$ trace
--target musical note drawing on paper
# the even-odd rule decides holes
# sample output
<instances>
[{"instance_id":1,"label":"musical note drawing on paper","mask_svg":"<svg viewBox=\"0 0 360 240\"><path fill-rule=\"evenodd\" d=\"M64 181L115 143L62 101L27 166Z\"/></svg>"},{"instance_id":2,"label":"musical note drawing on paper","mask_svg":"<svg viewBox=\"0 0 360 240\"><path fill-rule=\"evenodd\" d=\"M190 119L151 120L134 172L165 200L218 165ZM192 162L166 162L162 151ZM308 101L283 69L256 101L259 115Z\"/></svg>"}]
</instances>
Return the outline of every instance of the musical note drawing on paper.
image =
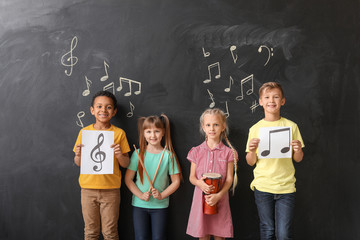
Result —
<instances>
[{"instance_id":1,"label":"musical note drawing on paper","mask_svg":"<svg viewBox=\"0 0 360 240\"><path fill-rule=\"evenodd\" d=\"M82 94L82 96L88 96L90 93L90 86L92 83L93 82L86 77L88 76L85 76L85 80L87 88L87 89L84 90Z\"/></svg>"},{"instance_id":2,"label":"musical note drawing on paper","mask_svg":"<svg viewBox=\"0 0 360 240\"><path fill-rule=\"evenodd\" d=\"M273 52L273 48L270 48L265 45L261 45L258 49L258 52L261 53L263 48L265 48L268 52L268 56L267 60L264 65L265 66L267 65L270 60L271 56L274 56Z\"/></svg>"},{"instance_id":3,"label":"musical note drawing on paper","mask_svg":"<svg viewBox=\"0 0 360 240\"><path fill-rule=\"evenodd\" d=\"M218 62L211 64L208 66L208 70L209 78L204 80L203 82L206 83L210 83L212 80L212 75L211 70L214 68L218 69L217 70L217 74L215 76L216 79L219 79L221 77L220 64L221 63Z\"/></svg>"},{"instance_id":4,"label":"musical note drawing on paper","mask_svg":"<svg viewBox=\"0 0 360 240\"><path fill-rule=\"evenodd\" d=\"M129 101L130 108L130 112L128 112L126 116L129 118L133 117L134 112L135 108L135 106L131 103L133 102Z\"/></svg>"},{"instance_id":5,"label":"musical note drawing on paper","mask_svg":"<svg viewBox=\"0 0 360 240\"><path fill-rule=\"evenodd\" d=\"M207 90L210 97L211 102L212 101L209 106L211 108L213 108L215 106L215 102L213 96L213 95L208 88Z\"/></svg>"},{"instance_id":6,"label":"musical note drawing on paper","mask_svg":"<svg viewBox=\"0 0 360 240\"><path fill-rule=\"evenodd\" d=\"M100 81L105 81L109 78L108 71L109 66L104 59L104 63L105 75L100 78Z\"/></svg>"},{"instance_id":7,"label":"musical note drawing on paper","mask_svg":"<svg viewBox=\"0 0 360 240\"><path fill-rule=\"evenodd\" d=\"M238 55L235 53L233 52L236 50L236 46L234 45L233 44L230 48L230 50L234 63L236 63L238 58Z\"/></svg>"},{"instance_id":8,"label":"musical note drawing on paper","mask_svg":"<svg viewBox=\"0 0 360 240\"><path fill-rule=\"evenodd\" d=\"M75 36L74 36L71 42L70 51L64 54L61 58L61 64L66 67L68 67L71 69L67 69L66 68L65 73L67 76L71 76L73 71L73 67L77 64L78 60L79 59L75 56L73 56L73 51L76 47L78 42L78 38Z\"/></svg>"},{"instance_id":9,"label":"musical note drawing on paper","mask_svg":"<svg viewBox=\"0 0 360 240\"><path fill-rule=\"evenodd\" d=\"M225 115L227 119L230 115L228 105L228 101L226 101L225 104L226 110Z\"/></svg>"},{"instance_id":10,"label":"musical note drawing on paper","mask_svg":"<svg viewBox=\"0 0 360 240\"><path fill-rule=\"evenodd\" d=\"M244 96L244 91L243 93L244 85L245 84L247 83L250 82L250 86L251 86L246 92L247 95L249 95L253 93L254 87L253 78L253 74L250 75L242 79L240 83L240 95L236 97L236 100L239 101L243 100ZM247 85L249 85L248 83Z\"/></svg>"},{"instance_id":11,"label":"musical note drawing on paper","mask_svg":"<svg viewBox=\"0 0 360 240\"><path fill-rule=\"evenodd\" d=\"M259 158L291 158L291 147L290 143L292 138L292 134L291 127L268 127L264 128L259 128L259 137L260 139L258 151L259 155Z\"/></svg>"},{"instance_id":12,"label":"musical note drawing on paper","mask_svg":"<svg viewBox=\"0 0 360 240\"><path fill-rule=\"evenodd\" d=\"M104 136L101 132L101 134L99 134L97 140L97 144L92 150L90 154L91 159L95 162L95 163L100 164L100 168L98 165L94 165L93 170L97 172L98 172L102 170L102 164L103 162L106 158L106 153L102 151L101 150L100 148L104 141Z\"/></svg>"},{"instance_id":13,"label":"musical note drawing on paper","mask_svg":"<svg viewBox=\"0 0 360 240\"><path fill-rule=\"evenodd\" d=\"M210 56L210 52L206 52L203 46L202 49L204 57L209 57Z\"/></svg>"},{"instance_id":14,"label":"musical note drawing on paper","mask_svg":"<svg viewBox=\"0 0 360 240\"><path fill-rule=\"evenodd\" d=\"M250 108L252 112L253 113L254 113L256 109L259 105L259 102L258 104L256 100L255 100L250 107Z\"/></svg>"},{"instance_id":15,"label":"musical note drawing on paper","mask_svg":"<svg viewBox=\"0 0 360 240\"><path fill-rule=\"evenodd\" d=\"M110 89L112 89L112 92L115 96L115 91L114 82L112 82L103 87L103 90L106 91Z\"/></svg>"},{"instance_id":16,"label":"musical note drawing on paper","mask_svg":"<svg viewBox=\"0 0 360 240\"><path fill-rule=\"evenodd\" d=\"M126 78L120 77L119 80L120 85L117 89L117 91L121 91L123 88L123 82L124 82L128 83L129 89L130 90L123 95L125 96L131 96L132 94L132 85L135 84L138 88L134 93L135 95L139 95L141 92L141 82L140 82Z\"/></svg>"},{"instance_id":17,"label":"musical note drawing on paper","mask_svg":"<svg viewBox=\"0 0 360 240\"><path fill-rule=\"evenodd\" d=\"M78 126L83 128L84 126L82 120L81 122L81 117L82 119L85 115L85 112L84 111L80 111L77 115L78 119L78 121L76 121L76 123Z\"/></svg>"},{"instance_id":18,"label":"musical note drawing on paper","mask_svg":"<svg viewBox=\"0 0 360 240\"><path fill-rule=\"evenodd\" d=\"M231 91L231 87L234 83L234 81L232 77L230 75L229 80L229 87L225 88L224 91L226 92L230 92Z\"/></svg>"}]
</instances>

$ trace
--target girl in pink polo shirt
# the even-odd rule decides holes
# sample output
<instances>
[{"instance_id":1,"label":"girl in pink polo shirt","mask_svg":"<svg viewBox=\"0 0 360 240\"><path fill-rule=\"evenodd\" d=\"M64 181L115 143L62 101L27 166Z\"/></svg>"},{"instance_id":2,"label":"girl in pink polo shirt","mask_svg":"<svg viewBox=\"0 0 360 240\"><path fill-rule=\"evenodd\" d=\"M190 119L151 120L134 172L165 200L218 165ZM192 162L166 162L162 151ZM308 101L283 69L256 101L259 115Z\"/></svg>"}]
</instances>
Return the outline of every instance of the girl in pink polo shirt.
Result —
<instances>
[{"instance_id":1,"label":"girl in pink polo shirt","mask_svg":"<svg viewBox=\"0 0 360 240\"><path fill-rule=\"evenodd\" d=\"M215 108L205 110L200 118L200 132L205 135L205 141L200 145L191 149L188 154L187 158L191 163L191 167L189 179L191 183L195 186L190 214L186 233L201 240L209 240L212 235L215 240L217 240L233 237L233 227L228 194L229 189L233 184L233 192L237 183L237 177L236 173L237 167L237 154L227 138L228 127L226 121L226 116L222 110ZM206 177L202 176L209 173L221 174L221 179L220 190L216 193L210 193L214 190L214 186L205 182ZM210 206L217 206L217 213L209 215L204 213L204 204ZM225 139L230 148L223 144L222 139Z\"/></svg>"}]
</instances>

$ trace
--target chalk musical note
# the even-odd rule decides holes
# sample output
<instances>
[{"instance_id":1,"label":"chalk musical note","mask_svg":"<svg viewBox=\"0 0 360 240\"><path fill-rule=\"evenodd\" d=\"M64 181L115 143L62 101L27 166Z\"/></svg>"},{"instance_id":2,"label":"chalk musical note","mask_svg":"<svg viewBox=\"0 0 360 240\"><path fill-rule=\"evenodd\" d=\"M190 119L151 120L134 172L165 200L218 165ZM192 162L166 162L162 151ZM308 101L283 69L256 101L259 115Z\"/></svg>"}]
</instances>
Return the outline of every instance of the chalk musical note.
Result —
<instances>
[{"instance_id":1,"label":"chalk musical note","mask_svg":"<svg viewBox=\"0 0 360 240\"><path fill-rule=\"evenodd\" d=\"M73 51L76 47L78 42L78 38L75 36L74 36L71 42L71 44L70 51L64 54L61 58L61 64L66 67L70 67L70 71L69 72L67 68L65 71L65 74L70 77L73 71L73 66L77 64L78 60L79 59L75 56L73 56ZM66 56L71 55L68 57Z\"/></svg>"},{"instance_id":2,"label":"chalk musical note","mask_svg":"<svg viewBox=\"0 0 360 240\"><path fill-rule=\"evenodd\" d=\"M120 86L117 89L117 91L121 91L123 88L122 82L124 82L128 83L129 87L129 91L124 94L124 96L131 96L132 94L132 84L136 84L138 86L138 90L133 92L135 95L139 95L141 92L141 82L140 82L133 80L121 77L119 79Z\"/></svg>"},{"instance_id":3,"label":"chalk musical note","mask_svg":"<svg viewBox=\"0 0 360 240\"><path fill-rule=\"evenodd\" d=\"M133 112L135 108L135 107L131 102L130 100L129 102L130 108L130 112L128 112L126 116L129 118L132 117L134 112Z\"/></svg>"},{"instance_id":4,"label":"chalk musical note","mask_svg":"<svg viewBox=\"0 0 360 240\"><path fill-rule=\"evenodd\" d=\"M290 149L290 128L280 128L282 129L270 130L268 135L269 139L269 144L268 149L261 152L261 156L263 156L264 157L269 155L271 150L271 135L275 133L283 132L287 131L289 137L288 146L284 147L281 149L281 153L285 153L289 151Z\"/></svg>"},{"instance_id":5,"label":"chalk musical note","mask_svg":"<svg viewBox=\"0 0 360 240\"><path fill-rule=\"evenodd\" d=\"M81 120L81 118L85 116L85 112L84 111L80 111L77 115L78 119L78 121L76 121L76 123L78 126L83 128L84 126Z\"/></svg>"},{"instance_id":6,"label":"chalk musical note","mask_svg":"<svg viewBox=\"0 0 360 240\"><path fill-rule=\"evenodd\" d=\"M273 48L270 48L265 45L261 45L258 49L259 54L260 53L262 52L262 48L263 48L267 49L269 56L268 54L268 58L264 65L265 66L267 65L271 57L271 56L275 55L273 53Z\"/></svg>"},{"instance_id":7,"label":"chalk musical note","mask_svg":"<svg viewBox=\"0 0 360 240\"><path fill-rule=\"evenodd\" d=\"M95 165L93 168L94 171L98 172L102 170L102 164L103 162L106 158L106 153L100 150L100 146L103 144L104 140L104 134L102 133L100 133L97 140L97 144L92 150L90 154L91 159L96 163L101 165L100 166L99 168L98 165Z\"/></svg>"},{"instance_id":8,"label":"chalk musical note","mask_svg":"<svg viewBox=\"0 0 360 240\"><path fill-rule=\"evenodd\" d=\"M254 113L256 109L259 105L259 102L258 104L256 100L255 100L250 107L250 108L252 112L253 113Z\"/></svg>"},{"instance_id":9,"label":"chalk musical note","mask_svg":"<svg viewBox=\"0 0 360 240\"><path fill-rule=\"evenodd\" d=\"M235 64L238 58L238 55L235 53L233 52L236 50L236 46L234 45L233 44L230 48L230 51L234 62Z\"/></svg>"},{"instance_id":10,"label":"chalk musical note","mask_svg":"<svg viewBox=\"0 0 360 240\"><path fill-rule=\"evenodd\" d=\"M209 106L211 108L213 108L215 106L215 102L213 96L213 95L208 88L207 90L210 97L211 102L212 101Z\"/></svg>"},{"instance_id":11,"label":"chalk musical note","mask_svg":"<svg viewBox=\"0 0 360 240\"><path fill-rule=\"evenodd\" d=\"M202 49L204 57L209 57L210 56L210 52L205 52L205 50L203 46Z\"/></svg>"},{"instance_id":12,"label":"chalk musical note","mask_svg":"<svg viewBox=\"0 0 360 240\"><path fill-rule=\"evenodd\" d=\"M106 81L109 77L108 72L107 68L108 70L109 66L104 59L104 63L105 75L100 78L100 81Z\"/></svg>"},{"instance_id":13,"label":"chalk musical note","mask_svg":"<svg viewBox=\"0 0 360 240\"><path fill-rule=\"evenodd\" d=\"M114 82L112 82L103 87L103 90L106 91L110 89L112 89L112 92L115 96L115 91Z\"/></svg>"},{"instance_id":14,"label":"chalk musical note","mask_svg":"<svg viewBox=\"0 0 360 240\"><path fill-rule=\"evenodd\" d=\"M251 85L251 88L245 92L247 93L245 94L249 95L253 93L254 86L253 85L253 74L250 75L246 77L241 80L240 91L241 95L237 96L236 99L238 101L244 100L242 99L244 98L243 89L244 87L243 86L244 84L250 81Z\"/></svg>"},{"instance_id":15,"label":"chalk musical note","mask_svg":"<svg viewBox=\"0 0 360 240\"><path fill-rule=\"evenodd\" d=\"M230 75L229 80L229 87L224 89L225 92L230 92L231 88L231 85L235 84L234 83L234 81L232 77Z\"/></svg>"},{"instance_id":16,"label":"chalk musical note","mask_svg":"<svg viewBox=\"0 0 360 240\"><path fill-rule=\"evenodd\" d=\"M221 77L220 66L219 62L215 62L217 63L210 64L208 67L208 69L209 79L206 79L202 82L207 83L208 83L212 81L212 78L211 69L217 67L217 71L218 70L216 75L215 76L216 79L219 79Z\"/></svg>"},{"instance_id":17,"label":"chalk musical note","mask_svg":"<svg viewBox=\"0 0 360 240\"><path fill-rule=\"evenodd\" d=\"M225 115L227 119L230 115L228 106L228 102L226 100L225 104L226 106L226 110Z\"/></svg>"},{"instance_id":18,"label":"chalk musical note","mask_svg":"<svg viewBox=\"0 0 360 240\"><path fill-rule=\"evenodd\" d=\"M84 90L82 94L82 96L88 96L90 93L90 86L92 83L93 82L86 77L88 76L85 76L85 80L87 87L88 88Z\"/></svg>"}]
</instances>

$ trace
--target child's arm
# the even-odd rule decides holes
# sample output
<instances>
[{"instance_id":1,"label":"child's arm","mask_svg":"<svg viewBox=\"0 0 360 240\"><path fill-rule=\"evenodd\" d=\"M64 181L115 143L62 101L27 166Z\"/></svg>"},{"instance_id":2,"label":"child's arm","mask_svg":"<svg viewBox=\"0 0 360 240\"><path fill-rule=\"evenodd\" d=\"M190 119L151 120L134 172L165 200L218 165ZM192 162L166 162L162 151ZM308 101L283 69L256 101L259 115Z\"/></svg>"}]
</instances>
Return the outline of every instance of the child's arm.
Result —
<instances>
[{"instance_id":1,"label":"child's arm","mask_svg":"<svg viewBox=\"0 0 360 240\"><path fill-rule=\"evenodd\" d=\"M80 166L81 162L81 147L84 145L80 144L77 144L75 150L74 163L78 166Z\"/></svg>"},{"instance_id":2,"label":"child's arm","mask_svg":"<svg viewBox=\"0 0 360 240\"><path fill-rule=\"evenodd\" d=\"M257 150L260 139L258 138L254 138L250 140L249 145L249 151L246 156L246 158L248 165L253 166L257 161L257 157L256 150Z\"/></svg>"},{"instance_id":3,"label":"child's arm","mask_svg":"<svg viewBox=\"0 0 360 240\"><path fill-rule=\"evenodd\" d=\"M216 204L229 190L233 182L233 175L234 163L232 162L228 162L227 167L227 173L226 180L221 190L217 193L212 194L208 195L205 195L205 201L206 201L208 205L212 206Z\"/></svg>"},{"instance_id":4,"label":"child's arm","mask_svg":"<svg viewBox=\"0 0 360 240\"><path fill-rule=\"evenodd\" d=\"M157 199L160 200L164 199L171 195L173 193L179 188L180 184L180 174L172 174L174 175L170 175L171 180L171 184L162 192L160 193L157 189L153 188L152 191L152 196Z\"/></svg>"},{"instance_id":5,"label":"child's arm","mask_svg":"<svg viewBox=\"0 0 360 240\"><path fill-rule=\"evenodd\" d=\"M303 158L303 154L301 142L298 140L292 140L291 144L293 148L293 157L294 161L299 162L301 162Z\"/></svg>"},{"instance_id":6,"label":"child's arm","mask_svg":"<svg viewBox=\"0 0 360 240\"><path fill-rule=\"evenodd\" d=\"M191 166L189 180L192 184L198 187L205 193L209 193L214 190L214 186L210 185L207 185L204 180L206 178L204 177L200 178L202 179L197 179L196 174L196 164L193 162L191 162Z\"/></svg>"},{"instance_id":7,"label":"child's arm","mask_svg":"<svg viewBox=\"0 0 360 240\"><path fill-rule=\"evenodd\" d=\"M150 193L149 191L142 193L136 185L133 180L135 176L136 172L129 169L127 169L125 176L125 183L128 188L135 196L144 201L148 201L150 197Z\"/></svg>"},{"instance_id":8,"label":"child's arm","mask_svg":"<svg viewBox=\"0 0 360 240\"><path fill-rule=\"evenodd\" d=\"M124 153L123 155L120 145L121 144L113 144L112 143L111 148L114 148L114 152L115 156L119 163L121 167L126 168L127 168L130 162L128 153Z\"/></svg>"}]
</instances>

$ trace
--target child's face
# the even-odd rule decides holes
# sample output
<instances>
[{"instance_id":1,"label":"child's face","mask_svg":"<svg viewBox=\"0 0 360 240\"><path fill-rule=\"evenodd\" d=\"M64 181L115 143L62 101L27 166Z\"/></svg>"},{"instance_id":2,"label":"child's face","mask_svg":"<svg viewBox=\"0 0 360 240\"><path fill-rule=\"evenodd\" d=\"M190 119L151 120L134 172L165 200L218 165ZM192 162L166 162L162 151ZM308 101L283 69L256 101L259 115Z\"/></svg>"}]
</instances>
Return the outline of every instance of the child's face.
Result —
<instances>
[{"instance_id":1,"label":"child's face","mask_svg":"<svg viewBox=\"0 0 360 240\"><path fill-rule=\"evenodd\" d=\"M265 113L273 114L277 114L281 112L280 111L281 106L285 104L285 97L284 99L281 92L279 88L274 88L272 89L264 89L262 94L259 100L260 105L263 106Z\"/></svg>"},{"instance_id":2,"label":"child's face","mask_svg":"<svg viewBox=\"0 0 360 240\"><path fill-rule=\"evenodd\" d=\"M109 123L112 117L114 117L117 111L114 107L112 99L106 96L99 96L95 98L93 106L91 106L90 111L91 109L91 114L95 116L96 120L96 122L105 124Z\"/></svg>"},{"instance_id":3,"label":"child's face","mask_svg":"<svg viewBox=\"0 0 360 240\"><path fill-rule=\"evenodd\" d=\"M217 114L206 114L203 121L202 128L206 135L208 140L216 141L216 142L220 141L220 137L221 133L225 130L225 125L222 121L221 116Z\"/></svg>"},{"instance_id":4,"label":"child's face","mask_svg":"<svg viewBox=\"0 0 360 240\"><path fill-rule=\"evenodd\" d=\"M153 126L144 130L144 136L148 144L154 146L154 147L158 147L161 146L161 141L164 135L164 133L163 129Z\"/></svg>"}]
</instances>

